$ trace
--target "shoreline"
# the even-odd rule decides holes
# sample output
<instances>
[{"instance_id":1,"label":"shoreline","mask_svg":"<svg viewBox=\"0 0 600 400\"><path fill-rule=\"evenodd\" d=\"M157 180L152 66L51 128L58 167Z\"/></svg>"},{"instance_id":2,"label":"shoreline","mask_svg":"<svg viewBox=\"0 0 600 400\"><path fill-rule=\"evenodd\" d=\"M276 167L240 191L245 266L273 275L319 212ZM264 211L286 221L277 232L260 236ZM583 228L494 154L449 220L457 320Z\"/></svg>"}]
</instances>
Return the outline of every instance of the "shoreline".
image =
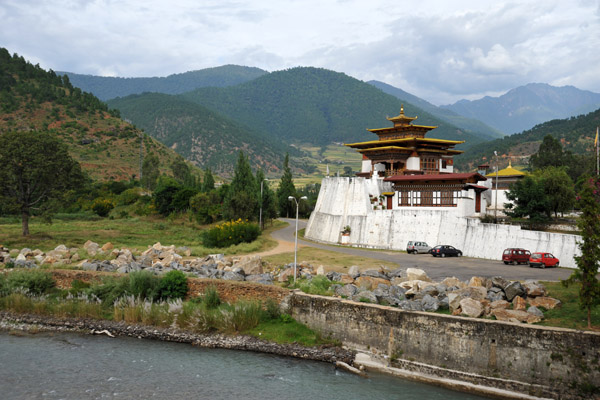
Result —
<instances>
[{"instance_id":1,"label":"shoreline","mask_svg":"<svg viewBox=\"0 0 600 400\"><path fill-rule=\"evenodd\" d=\"M176 329L139 325L132 325L122 322L116 322L107 320L60 318L30 314L18 314L1 310L0 315L0 331L8 332L15 330L33 333L40 332L74 332L92 335L92 331L99 332L106 330L116 337L123 336L154 340L182 343L186 343L203 348L218 348L259 352L316 361L321 361L334 364L339 361L352 365L356 355L355 351L333 346L307 347L296 344L280 344L272 342L267 342L248 335L202 334L188 332Z\"/></svg>"}]
</instances>

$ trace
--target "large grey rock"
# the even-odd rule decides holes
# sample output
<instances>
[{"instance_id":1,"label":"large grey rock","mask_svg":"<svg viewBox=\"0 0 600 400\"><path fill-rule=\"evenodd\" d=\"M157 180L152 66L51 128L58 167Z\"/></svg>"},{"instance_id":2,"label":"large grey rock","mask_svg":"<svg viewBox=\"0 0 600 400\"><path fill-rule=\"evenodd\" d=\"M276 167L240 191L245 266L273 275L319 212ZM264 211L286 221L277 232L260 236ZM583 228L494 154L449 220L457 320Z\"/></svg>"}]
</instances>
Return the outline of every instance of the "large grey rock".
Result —
<instances>
[{"instance_id":1,"label":"large grey rock","mask_svg":"<svg viewBox=\"0 0 600 400\"><path fill-rule=\"evenodd\" d=\"M494 276L496 277L492 277L491 280L492 286L498 287L502 289L503 291L510 283L511 282L499 276Z\"/></svg>"},{"instance_id":2,"label":"large grey rock","mask_svg":"<svg viewBox=\"0 0 600 400\"><path fill-rule=\"evenodd\" d=\"M246 281L258 283L263 284L272 285L273 283L273 276L267 273L264 273L262 274L247 275L245 278Z\"/></svg>"},{"instance_id":3,"label":"large grey rock","mask_svg":"<svg viewBox=\"0 0 600 400\"><path fill-rule=\"evenodd\" d=\"M341 279L341 273L333 271L331 271L326 274L326 277L330 280L335 282L339 282Z\"/></svg>"},{"instance_id":4,"label":"large grey rock","mask_svg":"<svg viewBox=\"0 0 600 400\"><path fill-rule=\"evenodd\" d=\"M352 284L348 284L340 287L335 290L335 293L340 296L347 298L351 298L356 294L360 291L359 290L356 286Z\"/></svg>"},{"instance_id":5,"label":"large grey rock","mask_svg":"<svg viewBox=\"0 0 600 400\"><path fill-rule=\"evenodd\" d=\"M398 308L409 311L423 311L423 306L421 301L419 300L415 300L413 301L409 300L405 300L400 302L399 301Z\"/></svg>"},{"instance_id":6,"label":"large grey rock","mask_svg":"<svg viewBox=\"0 0 600 400\"><path fill-rule=\"evenodd\" d=\"M82 270L93 271L98 271L99 265L98 263L94 262L83 262L81 266L84 269Z\"/></svg>"},{"instance_id":7,"label":"large grey rock","mask_svg":"<svg viewBox=\"0 0 600 400\"><path fill-rule=\"evenodd\" d=\"M519 296L524 296L526 292L521 283L517 281L513 281L504 288L504 290L506 297L509 302L513 300L514 297Z\"/></svg>"},{"instance_id":8,"label":"large grey rock","mask_svg":"<svg viewBox=\"0 0 600 400\"><path fill-rule=\"evenodd\" d=\"M388 275L390 279L397 277L405 277L406 275L406 269L400 267L388 273Z\"/></svg>"},{"instance_id":9,"label":"large grey rock","mask_svg":"<svg viewBox=\"0 0 600 400\"><path fill-rule=\"evenodd\" d=\"M429 295L425 295L421 300L423 308L426 311L437 311L440 307L438 299L433 297Z\"/></svg>"},{"instance_id":10,"label":"large grey rock","mask_svg":"<svg viewBox=\"0 0 600 400\"><path fill-rule=\"evenodd\" d=\"M352 297L352 300L362 302L366 302L376 304L378 303L377 297L371 291L363 290L356 294Z\"/></svg>"},{"instance_id":11,"label":"large grey rock","mask_svg":"<svg viewBox=\"0 0 600 400\"><path fill-rule=\"evenodd\" d=\"M360 275L362 276L371 277L375 278L388 279L387 275L383 273L384 272L380 269L371 269L363 271L362 271Z\"/></svg>"},{"instance_id":12,"label":"large grey rock","mask_svg":"<svg viewBox=\"0 0 600 400\"><path fill-rule=\"evenodd\" d=\"M428 276L424 270L415 268L408 268L406 271L407 277L409 281L418 280L420 281L431 282L431 280Z\"/></svg>"},{"instance_id":13,"label":"large grey rock","mask_svg":"<svg viewBox=\"0 0 600 400\"><path fill-rule=\"evenodd\" d=\"M237 273L236 273L233 271L226 271L223 276L222 279L225 280L240 281L244 281L245 280L245 276L241 274Z\"/></svg>"},{"instance_id":14,"label":"large grey rock","mask_svg":"<svg viewBox=\"0 0 600 400\"><path fill-rule=\"evenodd\" d=\"M360 269L358 266L354 265L352 266L351 266L348 272L348 276L349 275L354 279L356 279L359 275L360 277Z\"/></svg>"},{"instance_id":15,"label":"large grey rock","mask_svg":"<svg viewBox=\"0 0 600 400\"><path fill-rule=\"evenodd\" d=\"M544 286L537 281L531 280L526 280L523 286L526 292L528 297L532 297L545 296L546 294L546 290Z\"/></svg>"},{"instance_id":16,"label":"large grey rock","mask_svg":"<svg viewBox=\"0 0 600 400\"><path fill-rule=\"evenodd\" d=\"M245 256L241 258L238 262L234 264L234 267L238 267L243 269L245 275L249 275L262 274L263 272L262 260L260 256L257 255L253 256Z\"/></svg>"},{"instance_id":17,"label":"large grey rock","mask_svg":"<svg viewBox=\"0 0 600 400\"><path fill-rule=\"evenodd\" d=\"M544 316L543 312L538 308L534 306L530 306L527 310L527 313L534 315L538 317L543 318Z\"/></svg>"}]
</instances>

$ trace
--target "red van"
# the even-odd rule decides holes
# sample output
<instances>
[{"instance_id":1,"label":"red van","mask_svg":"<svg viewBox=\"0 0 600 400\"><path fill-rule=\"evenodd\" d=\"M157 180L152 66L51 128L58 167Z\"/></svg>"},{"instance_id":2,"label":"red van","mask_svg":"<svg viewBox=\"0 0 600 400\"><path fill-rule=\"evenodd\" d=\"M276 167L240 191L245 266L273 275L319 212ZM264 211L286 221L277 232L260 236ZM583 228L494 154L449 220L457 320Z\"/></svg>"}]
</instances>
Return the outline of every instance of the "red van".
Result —
<instances>
[{"instance_id":1,"label":"red van","mask_svg":"<svg viewBox=\"0 0 600 400\"><path fill-rule=\"evenodd\" d=\"M550 253L537 252L532 254L529 260L529 266L532 267L546 268L547 267L559 267L559 260Z\"/></svg>"},{"instance_id":2,"label":"red van","mask_svg":"<svg viewBox=\"0 0 600 400\"><path fill-rule=\"evenodd\" d=\"M508 248L503 251L502 258L504 264L522 264L520 263L526 264L529 262L531 253L528 250L520 248Z\"/></svg>"}]
</instances>

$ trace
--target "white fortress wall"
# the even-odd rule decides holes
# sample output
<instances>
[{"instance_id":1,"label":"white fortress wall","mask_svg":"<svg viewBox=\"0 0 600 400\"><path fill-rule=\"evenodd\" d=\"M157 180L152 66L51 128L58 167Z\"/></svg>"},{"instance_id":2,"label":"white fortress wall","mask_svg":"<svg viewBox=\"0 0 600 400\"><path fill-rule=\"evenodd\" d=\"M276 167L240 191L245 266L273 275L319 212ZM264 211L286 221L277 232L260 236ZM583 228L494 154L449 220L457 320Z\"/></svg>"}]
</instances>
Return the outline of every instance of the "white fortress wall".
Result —
<instances>
[{"instance_id":1,"label":"white fortress wall","mask_svg":"<svg viewBox=\"0 0 600 400\"><path fill-rule=\"evenodd\" d=\"M343 227L347 225L351 226L350 242L352 246L400 250L405 250L407 242L411 240L426 241L429 245L446 244L452 245L462 250L465 256L500 260L502 252L505 248L516 247L526 248L532 252L549 251L559 258L562 266L575 268L574 256L580 254L576 243L581 237L573 235L523 230L517 226L482 223L478 218L463 217L474 200L463 199L458 207L432 207L398 208L390 210L373 210L368 195L378 196L381 192L391 190L381 179L349 178L324 178L315 209L311 215L305 234L308 239L329 243L339 243Z\"/></svg>"}]
</instances>

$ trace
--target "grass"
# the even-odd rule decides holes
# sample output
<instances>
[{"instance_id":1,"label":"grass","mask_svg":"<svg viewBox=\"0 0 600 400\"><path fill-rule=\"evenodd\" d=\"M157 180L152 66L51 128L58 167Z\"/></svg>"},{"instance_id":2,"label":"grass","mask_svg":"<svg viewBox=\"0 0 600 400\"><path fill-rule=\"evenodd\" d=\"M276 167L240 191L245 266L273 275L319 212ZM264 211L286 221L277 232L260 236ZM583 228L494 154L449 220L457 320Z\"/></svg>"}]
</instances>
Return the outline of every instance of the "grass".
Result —
<instances>
[{"instance_id":1,"label":"grass","mask_svg":"<svg viewBox=\"0 0 600 400\"><path fill-rule=\"evenodd\" d=\"M538 324L541 325L583 330L587 330L587 311L579 308L578 295L579 288L575 285L566 288L559 282L541 282L546 288L548 292L548 296L559 299L562 303L562 307L544 312L545 317L543 321ZM596 306L592 311L592 329L595 331L600 331L600 306Z\"/></svg>"},{"instance_id":2,"label":"grass","mask_svg":"<svg viewBox=\"0 0 600 400\"><path fill-rule=\"evenodd\" d=\"M306 261L314 266L325 265L327 272L332 271L347 273L350 267L354 265L358 266L360 270L375 268L382 266L392 270L397 269L397 264L361 257L354 256L327 250L309 247L298 248L298 263ZM282 253L263 257L263 259L272 265L283 265L294 262L294 252L289 253Z\"/></svg>"},{"instance_id":3,"label":"grass","mask_svg":"<svg viewBox=\"0 0 600 400\"><path fill-rule=\"evenodd\" d=\"M278 229L285 223L277 221L270 225L258 239L251 243L244 243L223 249L204 247L201 242L200 232L207 227L190 221L185 217L166 219L157 216L139 217L120 219L99 218L91 214L81 212L76 218L72 215L56 216L51 224L44 223L41 218L32 217L30 221L30 235L23 238L20 218L0 218L0 244L9 248L38 248L45 252L51 250L62 243L69 248L74 247L81 248L86 241L90 240L102 245L107 242L111 242L117 248L128 248L134 250L143 251L150 245L159 242L165 245L185 246L190 248L194 256L202 256L215 253L236 254L246 254L254 252L268 250L276 246L276 242L268 237L269 232Z\"/></svg>"}]
</instances>

